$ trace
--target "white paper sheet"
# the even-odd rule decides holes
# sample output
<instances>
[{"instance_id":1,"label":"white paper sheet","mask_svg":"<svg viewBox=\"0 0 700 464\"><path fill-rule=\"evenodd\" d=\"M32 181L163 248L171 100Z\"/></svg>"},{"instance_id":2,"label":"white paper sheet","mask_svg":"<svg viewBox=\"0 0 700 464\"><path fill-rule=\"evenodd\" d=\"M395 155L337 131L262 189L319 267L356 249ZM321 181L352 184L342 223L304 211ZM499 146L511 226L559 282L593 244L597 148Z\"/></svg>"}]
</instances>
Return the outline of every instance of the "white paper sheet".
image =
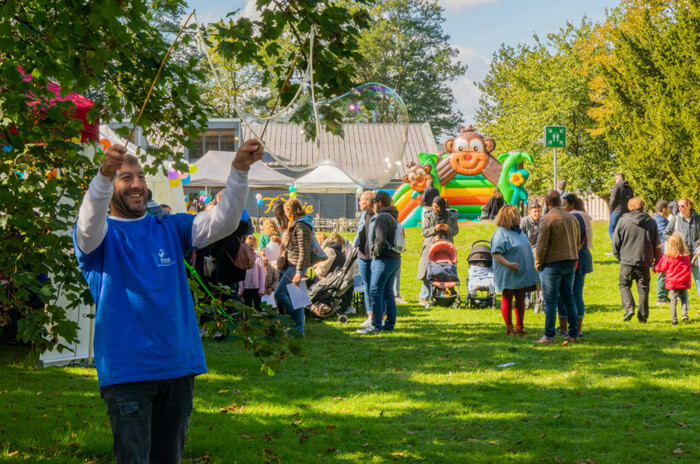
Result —
<instances>
[{"instance_id":1,"label":"white paper sheet","mask_svg":"<svg viewBox=\"0 0 700 464\"><path fill-rule=\"evenodd\" d=\"M266 303L273 307L273 308L277 308L276 303L274 296L271 294L266 294L261 297L261 302Z\"/></svg>"},{"instance_id":2,"label":"white paper sheet","mask_svg":"<svg viewBox=\"0 0 700 464\"><path fill-rule=\"evenodd\" d=\"M291 283L287 285L287 289L293 306L295 308L305 307L311 304L309 297L307 287L305 281L306 280L302 280L298 286Z\"/></svg>"}]
</instances>

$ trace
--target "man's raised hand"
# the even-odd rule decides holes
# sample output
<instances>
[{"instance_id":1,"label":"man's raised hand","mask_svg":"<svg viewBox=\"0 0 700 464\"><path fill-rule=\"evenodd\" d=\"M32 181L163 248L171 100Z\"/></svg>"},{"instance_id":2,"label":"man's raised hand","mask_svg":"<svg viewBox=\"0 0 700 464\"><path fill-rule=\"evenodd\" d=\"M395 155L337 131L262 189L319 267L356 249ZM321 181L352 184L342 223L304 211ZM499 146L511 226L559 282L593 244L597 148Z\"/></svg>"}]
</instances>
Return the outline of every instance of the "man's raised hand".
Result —
<instances>
[{"instance_id":1,"label":"man's raised hand","mask_svg":"<svg viewBox=\"0 0 700 464\"><path fill-rule=\"evenodd\" d=\"M115 174L121 168L125 161L127 151L125 147L120 145L112 145L105 150L105 159L101 167L100 172L102 175L107 177L112 178Z\"/></svg>"},{"instance_id":2,"label":"man's raised hand","mask_svg":"<svg viewBox=\"0 0 700 464\"><path fill-rule=\"evenodd\" d=\"M257 161L262 159L263 153L263 146L257 139L249 139L240 146L235 156L232 164L237 170L248 171L251 165Z\"/></svg>"}]
</instances>

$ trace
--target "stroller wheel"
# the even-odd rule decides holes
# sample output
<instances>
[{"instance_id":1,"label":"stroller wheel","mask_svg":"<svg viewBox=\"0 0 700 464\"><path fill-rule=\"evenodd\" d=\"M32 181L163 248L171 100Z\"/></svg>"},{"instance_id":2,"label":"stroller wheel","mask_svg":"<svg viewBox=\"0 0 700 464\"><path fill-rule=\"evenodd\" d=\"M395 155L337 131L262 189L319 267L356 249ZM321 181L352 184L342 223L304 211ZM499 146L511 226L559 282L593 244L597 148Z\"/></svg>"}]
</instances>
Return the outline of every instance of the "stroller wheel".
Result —
<instances>
[{"instance_id":1,"label":"stroller wheel","mask_svg":"<svg viewBox=\"0 0 700 464\"><path fill-rule=\"evenodd\" d=\"M461 305L459 300L457 300L452 304L452 308L455 309L459 309Z\"/></svg>"},{"instance_id":2,"label":"stroller wheel","mask_svg":"<svg viewBox=\"0 0 700 464\"><path fill-rule=\"evenodd\" d=\"M348 318L346 315L342 314L338 316L338 322L342 324L346 324L348 322Z\"/></svg>"}]
</instances>

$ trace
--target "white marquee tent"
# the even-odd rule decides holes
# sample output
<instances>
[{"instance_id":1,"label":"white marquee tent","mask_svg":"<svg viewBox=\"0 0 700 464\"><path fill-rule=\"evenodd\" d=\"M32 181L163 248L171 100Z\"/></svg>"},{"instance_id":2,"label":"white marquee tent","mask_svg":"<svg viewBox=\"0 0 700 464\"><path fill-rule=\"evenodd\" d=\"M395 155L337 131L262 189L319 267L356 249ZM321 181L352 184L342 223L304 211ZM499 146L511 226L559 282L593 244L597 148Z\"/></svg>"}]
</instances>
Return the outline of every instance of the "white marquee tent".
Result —
<instances>
[{"instance_id":1,"label":"white marquee tent","mask_svg":"<svg viewBox=\"0 0 700 464\"><path fill-rule=\"evenodd\" d=\"M187 187L224 187L230 171L235 152L209 150L204 156L194 163L198 170L192 175ZM294 179L290 177L280 173L269 167L265 163L258 161L251 166L248 176L250 189L285 189L290 185L294 183Z\"/></svg>"},{"instance_id":2,"label":"white marquee tent","mask_svg":"<svg viewBox=\"0 0 700 464\"><path fill-rule=\"evenodd\" d=\"M335 165L329 164L321 164L309 173L299 178L295 182L296 190L301 193L355 193L360 186L351 179L348 175Z\"/></svg>"}]
</instances>

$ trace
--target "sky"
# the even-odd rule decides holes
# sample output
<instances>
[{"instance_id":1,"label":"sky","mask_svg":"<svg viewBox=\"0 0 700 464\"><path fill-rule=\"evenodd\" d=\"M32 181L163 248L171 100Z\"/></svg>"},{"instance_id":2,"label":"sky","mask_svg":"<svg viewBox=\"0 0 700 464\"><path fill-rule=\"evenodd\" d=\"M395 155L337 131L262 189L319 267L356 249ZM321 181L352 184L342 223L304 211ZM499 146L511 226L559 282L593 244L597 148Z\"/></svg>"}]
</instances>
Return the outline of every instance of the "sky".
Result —
<instances>
[{"instance_id":1,"label":"sky","mask_svg":"<svg viewBox=\"0 0 700 464\"><path fill-rule=\"evenodd\" d=\"M469 66L465 76L451 83L455 97L454 108L462 110L465 125L473 124L480 93L475 83L481 81L488 72L491 56L503 45L534 44L533 35L538 35L541 39L565 26L568 21L578 25L584 15L594 22L604 21L606 9L611 9L620 4L618 0L438 0L445 10L444 30L450 37L450 42L459 52L459 60ZM242 14L250 16L255 13L254 0L188 0L190 7L196 9L196 14L200 22L213 22L225 16L228 12L241 9Z\"/></svg>"}]
</instances>

